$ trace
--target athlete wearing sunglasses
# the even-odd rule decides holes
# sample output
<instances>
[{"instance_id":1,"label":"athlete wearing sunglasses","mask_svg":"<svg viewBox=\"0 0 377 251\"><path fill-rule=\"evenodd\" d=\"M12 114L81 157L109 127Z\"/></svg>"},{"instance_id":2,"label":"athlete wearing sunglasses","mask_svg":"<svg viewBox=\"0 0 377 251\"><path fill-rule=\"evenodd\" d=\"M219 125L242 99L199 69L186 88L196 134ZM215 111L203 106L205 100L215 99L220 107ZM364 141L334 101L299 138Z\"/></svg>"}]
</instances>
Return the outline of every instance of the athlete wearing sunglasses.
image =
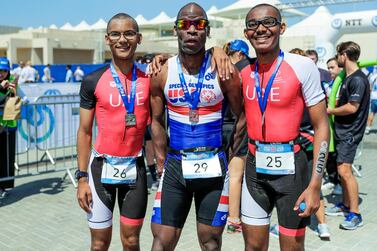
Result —
<instances>
[{"instance_id":1,"label":"athlete wearing sunglasses","mask_svg":"<svg viewBox=\"0 0 377 251\"><path fill-rule=\"evenodd\" d=\"M154 238L152 250L174 250L176 246L194 198L196 209L197 228L199 243L202 250L221 250L221 237L228 212L228 179L226 175L227 165L222 147L222 126L223 116L222 111L223 101L226 96L234 114L239 115L241 108L241 95L239 74L235 72L229 80L221 81L218 72L211 70L210 63L212 56L205 49L206 42L210 29L204 9L195 3L188 3L178 13L174 28L174 32L177 37L179 50L177 56L170 58L157 75L151 77L152 136L157 158L157 165L160 172L164 170L156 196L153 208L152 229ZM170 144L167 150L166 133L164 128L163 119L165 103L167 108L170 137ZM194 169L198 164L200 169Z\"/></svg>"},{"instance_id":2,"label":"athlete wearing sunglasses","mask_svg":"<svg viewBox=\"0 0 377 251\"><path fill-rule=\"evenodd\" d=\"M189 30L192 25L194 25L195 29L198 30L202 30L206 29L209 25L209 21L206 19L193 20L184 19L180 19L176 20L175 24L178 30Z\"/></svg>"}]
</instances>

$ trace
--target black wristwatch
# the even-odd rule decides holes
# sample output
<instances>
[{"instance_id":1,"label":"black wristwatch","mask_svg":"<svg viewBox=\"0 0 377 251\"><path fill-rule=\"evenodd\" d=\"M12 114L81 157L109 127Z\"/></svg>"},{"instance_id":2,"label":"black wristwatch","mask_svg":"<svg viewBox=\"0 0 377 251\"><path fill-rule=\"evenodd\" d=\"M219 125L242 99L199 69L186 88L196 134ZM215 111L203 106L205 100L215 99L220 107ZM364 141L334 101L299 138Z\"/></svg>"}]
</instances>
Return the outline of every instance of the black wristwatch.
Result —
<instances>
[{"instance_id":1,"label":"black wristwatch","mask_svg":"<svg viewBox=\"0 0 377 251\"><path fill-rule=\"evenodd\" d=\"M76 179L78 180L83 177L88 177L88 172L84 171L76 170L75 175Z\"/></svg>"}]
</instances>

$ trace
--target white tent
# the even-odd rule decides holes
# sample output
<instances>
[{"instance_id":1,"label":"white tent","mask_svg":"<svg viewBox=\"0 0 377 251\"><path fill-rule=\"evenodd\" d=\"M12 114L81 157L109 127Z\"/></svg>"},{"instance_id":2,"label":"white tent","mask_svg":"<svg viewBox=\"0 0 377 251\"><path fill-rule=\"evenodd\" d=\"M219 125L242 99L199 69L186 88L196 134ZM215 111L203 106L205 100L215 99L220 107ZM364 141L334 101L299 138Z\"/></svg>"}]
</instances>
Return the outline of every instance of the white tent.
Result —
<instances>
[{"instance_id":1,"label":"white tent","mask_svg":"<svg viewBox=\"0 0 377 251\"><path fill-rule=\"evenodd\" d=\"M51 24L49 27L49 29L58 29L58 28L55 24Z\"/></svg>"},{"instance_id":2,"label":"white tent","mask_svg":"<svg viewBox=\"0 0 377 251\"><path fill-rule=\"evenodd\" d=\"M210 22L210 26L215 27L217 27L222 24L225 20L230 20L225 18L213 15L214 13L215 15L218 11L217 7L215 6L211 6L210 9L209 9L206 11L208 19Z\"/></svg>"},{"instance_id":3,"label":"white tent","mask_svg":"<svg viewBox=\"0 0 377 251\"><path fill-rule=\"evenodd\" d=\"M97 21L97 22L91 25L90 28L92 30L100 30L105 29L107 28L107 24L105 20L101 18Z\"/></svg>"},{"instance_id":4,"label":"white tent","mask_svg":"<svg viewBox=\"0 0 377 251\"><path fill-rule=\"evenodd\" d=\"M315 10L313 14L309 16L300 22L295 24L288 28L284 34L284 36L300 36L311 35L316 36L320 34L322 35L320 36L328 36L325 34L323 34L323 31L324 27L330 27L333 16L325 6L321 6Z\"/></svg>"},{"instance_id":5,"label":"white tent","mask_svg":"<svg viewBox=\"0 0 377 251\"><path fill-rule=\"evenodd\" d=\"M147 28L166 28L170 27L172 28L174 24L175 18L173 18L169 17L166 13L162 11L160 14L148 21L149 22L145 24L140 26Z\"/></svg>"},{"instance_id":6,"label":"white tent","mask_svg":"<svg viewBox=\"0 0 377 251\"><path fill-rule=\"evenodd\" d=\"M73 30L73 26L68 22L66 23L61 27L59 28L62 30Z\"/></svg>"},{"instance_id":7,"label":"white tent","mask_svg":"<svg viewBox=\"0 0 377 251\"><path fill-rule=\"evenodd\" d=\"M210 15L215 13L219 11L218 10L216 6L211 6L210 9L209 9L206 11L207 15Z\"/></svg>"},{"instance_id":8,"label":"white tent","mask_svg":"<svg viewBox=\"0 0 377 251\"><path fill-rule=\"evenodd\" d=\"M90 30L91 26L90 28L90 25L84 20L82 21L77 25L73 28L73 29L77 31L81 31Z\"/></svg>"},{"instance_id":9,"label":"white tent","mask_svg":"<svg viewBox=\"0 0 377 251\"><path fill-rule=\"evenodd\" d=\"M224 8L219 10L215 13L213 15L221 17L242 19L246 17L246 15L251 8L257 4L266 3L273 5L278 5L279 3L279 8L284 7L284 6L280 1L276 0L267 0L269 1L263 0L240 0ZM293 15L306 16L306 14L297 10L290 8L283 8L282 13L283 15L290 14L288 15Z\"/></svg>"},{"instance_id":10,"label":"white tent","mask_svg":"<svg viewBox=\"0 0 377 251\"><path fill-rule=\"evenodd\" d=\"M146 19L145 19L143 15L139 14L140 15L137 15L135 19L139 26L140 25L148 24L150 22Z\"/></svg>"}]
</instances>

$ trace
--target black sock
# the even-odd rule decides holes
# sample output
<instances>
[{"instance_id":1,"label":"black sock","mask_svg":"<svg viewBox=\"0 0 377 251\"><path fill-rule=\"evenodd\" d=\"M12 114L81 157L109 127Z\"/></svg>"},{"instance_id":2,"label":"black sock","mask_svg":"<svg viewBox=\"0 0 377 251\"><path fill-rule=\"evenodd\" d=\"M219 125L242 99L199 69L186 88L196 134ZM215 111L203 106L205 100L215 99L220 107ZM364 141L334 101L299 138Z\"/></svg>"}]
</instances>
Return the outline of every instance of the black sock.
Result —
<instances>
[{"instance_id":1,"label":"black sock","mask_svg":"<svg viewBox=\"0 0 377 251\"><path fill-rule=\"evenodd\" d=\"M156 166L155 164L151 164L153 165L148 165L149 170L152 178L152 181L156 182L157 181Z\"/></svg>"}]
</instances>

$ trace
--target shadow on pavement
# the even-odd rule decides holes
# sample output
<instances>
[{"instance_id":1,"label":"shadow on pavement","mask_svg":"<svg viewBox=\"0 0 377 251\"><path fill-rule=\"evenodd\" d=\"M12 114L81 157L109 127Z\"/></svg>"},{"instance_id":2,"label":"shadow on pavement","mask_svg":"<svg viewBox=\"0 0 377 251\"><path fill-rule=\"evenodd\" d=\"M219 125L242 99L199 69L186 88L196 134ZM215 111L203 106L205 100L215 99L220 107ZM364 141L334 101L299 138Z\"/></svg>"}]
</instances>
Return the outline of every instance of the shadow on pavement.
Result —
<instances>
[{"instance_id":1,"label":"shadow on pavement","mask_svg":"<svg viewBox=\"0 0 377 251\"><path fill-rule=\"evenodd\" d=\"M37 194L47 194L52 195L57 194L64 191L70 184L62 182L62 178L50 178L44 179L37 180L17 186L11 190L8 195L4 198L0 199L0 207L12 204L17 202L27 197Z\"/></svg>"}]
</instances>

